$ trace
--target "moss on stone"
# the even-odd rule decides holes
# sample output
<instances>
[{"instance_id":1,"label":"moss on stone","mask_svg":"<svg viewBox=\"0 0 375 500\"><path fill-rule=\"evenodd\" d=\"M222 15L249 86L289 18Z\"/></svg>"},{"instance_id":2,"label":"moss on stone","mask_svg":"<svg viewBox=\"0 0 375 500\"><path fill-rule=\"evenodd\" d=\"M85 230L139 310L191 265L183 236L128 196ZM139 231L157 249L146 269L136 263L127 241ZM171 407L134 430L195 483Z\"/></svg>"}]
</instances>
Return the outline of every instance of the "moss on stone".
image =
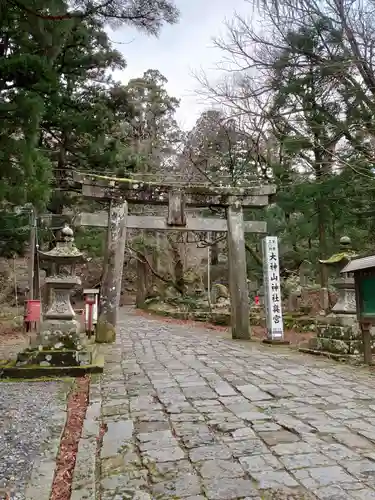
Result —
<instances>
[{"instance_id":1,"label":"moss on stone","mask_svg":"<svg viewBox=\"0 0 375 500\"><path fill-rule=\"evenodd\" d=\"M329 258L325 260L319 260L320 263L327 265L331 265L338 264L346 260L349 261L355 257L357 257L357 253L353 251L348 251L344 252L340 252L333 255Z\"/></svg>"},{"instance_id":2,"label":"moss on stone","mask_svg":"<svg viewBox=\"0 0 375 500\"><path fill-rule=\"evenodd\" d=\"M68 367L70 366L62 367L42 367L38 365L25 367L4 367L2 371L1 378L6 379L21 379L44 378L42 379L61 377L61 376L70 377L81 377L89 373L103 373L103 365L99 364L91 365Z\"/></svg>"},{"instance_id":3,"label":"moss on stone","mask_svg":"<svg viewBox=\"0 0 375 500\"><path fill-rule=\"evenodd\" d=\"M97 343L114 343L116 339L116 331L114 326L108 322L104 320L99 318L99 319L96 326L96 334L95 339Z\"/></svg>"},{"instance_id":4,"label":"moss on stone","mask_svg":"<svg viewBox=\"0 0 375 500\"><path fill-rule=\"evenodd\" d=\"M213 301L215 302L220 298L228 299L229 297L229 292L226 286L220 283L217 283L212 286L212 291Z\"/></svg>"},{"instance_id":5,"label":"moss on stone","mask_svg":"<svg viewBox=\"0 0 375 500\"><path fill-rule=\"evenodd\" d=\"M47 361L52 366L75 366L80 364L77 358L77 353L86 351L79 351L72 349L59 349L53 350L41 349L43 350L36 349L32 350L28 349L18 354L17 359L17 363L24 363L30 365L40 365L40 363Z\"/></svg>"},{"instance_id":6,"label":"moss on stone","mask_svg":"<svg viewBox=\"0 0 375 500\"><path fill-rule=\"evenodd\" d=\"M71 383L75 378L68 376L54 376L56 377L48 376L39 376L41 377L27 378L14 378L16 377L8 378L0 378L0 383L3 382L9 383L10 381L15 383L20 382L46 382L55 381L65 383ZM61 390L58 394L58 398L64 401L66 400L66 393Z\"/></svg>"},{"instance_id":7,"label":"moss on stone","mask_svg":"<svg viewBox=\"0 0 375 500\"><path fill-rule=\"evenodd\" d=\"M341 354L348 354L349 352L349 348L348 344L343 341L338 339L328 338L321 338L321 349L332 353Z\"/></svg>"},{"instance_id":8,"label":"moss on stone","mask_svg":"<svg viewBox=\"0 0 375 500\"><path fill-rule=\"evenodd\" d=\"M310 332L316 330L316 319L309 317L303 317L286 314L283 318L284 328L288 330L292 330L303 333L304 332Z\"/></svg>"},{"instance_id":9,"label":"moss on stone","mask_svg":"<svg viewBox=\"0 0 375 500\"><path fill-rule=\"evenodd\" d=\"M341 324L337 321L333 322L334 323L317 322L317 337L309 340L309 348L327 353L337 354L341 356L347 356L358 355L363 352L362 339L361 333L358 325L354 324L351 326ZM375 352L375 337L372 335L372 351Z\"/></svg>"},{"instance_id":10,"label":"moss on stone","mask_svg":"<svg viewBox=\"0 0 375 500\"><path fill-rule=\"evenodd\" d=\"M6 365L2 367L1 371L0 378L5 379L31 379L40 378L73 377L81 377L88 373L102 373L104 366L104 357L101 355L96 355L91 365L71 366L43 366L37 365L17 366L15 361L11 361Z\"/></svg>"}]
</instances>

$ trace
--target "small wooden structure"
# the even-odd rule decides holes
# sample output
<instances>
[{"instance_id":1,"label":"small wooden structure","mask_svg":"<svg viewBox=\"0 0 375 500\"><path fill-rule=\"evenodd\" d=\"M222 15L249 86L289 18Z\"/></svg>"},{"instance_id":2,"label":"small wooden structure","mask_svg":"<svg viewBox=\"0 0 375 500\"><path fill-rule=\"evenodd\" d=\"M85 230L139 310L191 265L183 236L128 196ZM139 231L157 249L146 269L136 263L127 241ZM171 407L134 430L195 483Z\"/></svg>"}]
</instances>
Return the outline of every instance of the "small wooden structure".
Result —
<instances>
[{"instance_id":1,"label":"small wooden structure","mask_svg":"<svg viewBox=\"0 0 375 500\"><path fill-rule=\"evenodd\" d=\"M375 256L370 256L353 260L346 265L341 271L342 274L349 273L354 275L356 303L357 317L361 329L362 335L364 363L368 364L372 364L372 347L370 328L375 325Z\"/></svg>"}]
</instances>

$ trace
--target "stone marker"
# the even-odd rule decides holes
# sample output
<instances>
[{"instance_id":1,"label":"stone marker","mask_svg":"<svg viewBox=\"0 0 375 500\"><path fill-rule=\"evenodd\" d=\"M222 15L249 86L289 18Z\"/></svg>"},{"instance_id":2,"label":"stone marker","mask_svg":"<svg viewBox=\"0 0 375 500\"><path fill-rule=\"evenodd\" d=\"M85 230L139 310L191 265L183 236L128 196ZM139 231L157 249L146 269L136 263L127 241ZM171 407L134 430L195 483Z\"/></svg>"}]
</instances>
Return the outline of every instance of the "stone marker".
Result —
<instances>
[{"instance_id":1,"label":"stone marker","mask_svg":"<svg viewBox=\"0 0 375 500\"><path fill-rule=\"evenodd\" d=\"M262 241L263 259L263 273L265 297L265 307L267 331L267 338L263 341L266 343L289 343L284 340L284 335L282 309L279 264L278 241L277 237L266 236Z\"/></svg>"}]
</instances>

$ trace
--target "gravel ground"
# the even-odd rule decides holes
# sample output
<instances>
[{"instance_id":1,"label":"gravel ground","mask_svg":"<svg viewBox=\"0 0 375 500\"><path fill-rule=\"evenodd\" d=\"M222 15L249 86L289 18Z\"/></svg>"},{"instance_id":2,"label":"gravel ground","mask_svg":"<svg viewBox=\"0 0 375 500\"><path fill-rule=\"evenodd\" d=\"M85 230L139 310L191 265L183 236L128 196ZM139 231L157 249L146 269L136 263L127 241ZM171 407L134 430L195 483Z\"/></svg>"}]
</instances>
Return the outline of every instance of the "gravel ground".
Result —
<instances>
[{"instance_id":1,"label":"gravel ground","mask_svg":"<svg viewBox=\"0 0 375 500\"><path fill-rule=\"evenodd\" d=\"M62 430L61 413L65 405L63 398L64 392L67 388L65 382L0 382L0 499L6 498L5 491L12 490L11 499L25 500L25 490L35 462L42 453L48 441Z\"/></svg>"},{"instance_id":2,"label":"gravel ground","mask_svg":"<svg viewBox=\"0 0 375 500\"><path fill-rule=\"evenodd\" d=\"M30 338L20 332L16 332L12 334L2 335L1 332L1 323L0 325L0 360L12 360L16 358L18 353L29 346L30 342Z\"/></svg>"}]
</instances>

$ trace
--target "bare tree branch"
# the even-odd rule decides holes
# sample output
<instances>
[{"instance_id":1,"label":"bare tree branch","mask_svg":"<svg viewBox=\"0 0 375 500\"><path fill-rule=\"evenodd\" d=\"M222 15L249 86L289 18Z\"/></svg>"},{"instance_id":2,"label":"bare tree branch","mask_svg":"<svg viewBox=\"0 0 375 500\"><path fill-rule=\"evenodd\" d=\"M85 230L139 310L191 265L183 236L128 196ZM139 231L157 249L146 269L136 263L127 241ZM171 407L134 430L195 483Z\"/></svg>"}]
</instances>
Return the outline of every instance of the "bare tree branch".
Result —
<instances>
[{"instance_id":1,"label":"bare tree branch","mask_svg":"<svg viewBox=\"0 0 375 500\"><path fill-rule=\"evenodd\" d=\"M147 265L150 271L154 276L168 285L173 287L176 291L182 295L184 292L174 281L163 276L154 269L152 265L144 254L138 250L135 249L128 244L127 245L127 249L131 254L131 256L140 262Z\"/></svg>"}]
</instances>

